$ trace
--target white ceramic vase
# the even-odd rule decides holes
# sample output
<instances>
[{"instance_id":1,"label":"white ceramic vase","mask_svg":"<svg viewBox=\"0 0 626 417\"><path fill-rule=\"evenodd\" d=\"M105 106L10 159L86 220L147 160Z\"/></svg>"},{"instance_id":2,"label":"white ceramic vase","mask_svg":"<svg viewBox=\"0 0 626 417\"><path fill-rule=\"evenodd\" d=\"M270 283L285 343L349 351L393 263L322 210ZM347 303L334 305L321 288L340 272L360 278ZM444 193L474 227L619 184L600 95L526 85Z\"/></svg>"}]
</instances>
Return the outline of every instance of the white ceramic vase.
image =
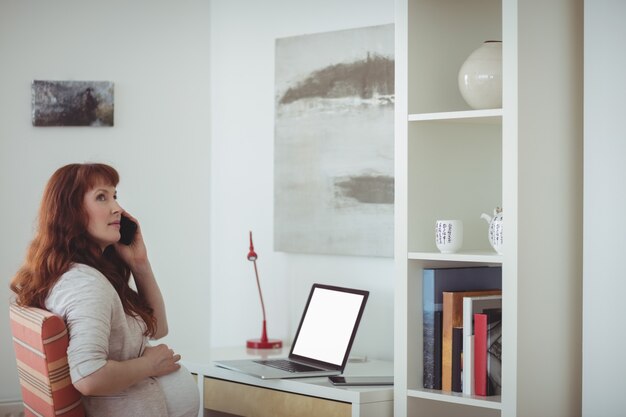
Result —
<instances>
[{"instance_id":1,"label":"white ceramic vase","mask_svg":"<svg viewBox=\"0 0 626 417\"><path fill-rule=\"evenodd\" d=\"M458 76L458 82L460 93L471 108L475 109L489 109L502 107L502 41L486 41L480 47L470 54L461 67Z\"/></svg>"}]
</instances>

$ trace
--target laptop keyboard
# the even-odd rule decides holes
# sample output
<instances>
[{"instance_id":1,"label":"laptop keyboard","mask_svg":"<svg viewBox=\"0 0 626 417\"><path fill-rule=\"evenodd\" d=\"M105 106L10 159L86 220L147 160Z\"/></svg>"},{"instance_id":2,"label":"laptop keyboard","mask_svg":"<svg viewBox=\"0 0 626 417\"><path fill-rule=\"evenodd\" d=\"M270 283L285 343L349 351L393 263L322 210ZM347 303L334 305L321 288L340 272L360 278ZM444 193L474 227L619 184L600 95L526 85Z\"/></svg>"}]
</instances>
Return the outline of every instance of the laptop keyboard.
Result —
<instances>
[{"instance_id":1,"label":"laptop keyboard","mask_svg":"<svg viewBox=\"0 0 626 417\"><path fill-rule=\"evenodd\" d=\"M302 372L321 371L325 371L322 369L310 366L287 360L279 359L275 359L273 360L255 360L254 362L264 365L283 370L289 372Z\"/></svg>"}]
</instances>

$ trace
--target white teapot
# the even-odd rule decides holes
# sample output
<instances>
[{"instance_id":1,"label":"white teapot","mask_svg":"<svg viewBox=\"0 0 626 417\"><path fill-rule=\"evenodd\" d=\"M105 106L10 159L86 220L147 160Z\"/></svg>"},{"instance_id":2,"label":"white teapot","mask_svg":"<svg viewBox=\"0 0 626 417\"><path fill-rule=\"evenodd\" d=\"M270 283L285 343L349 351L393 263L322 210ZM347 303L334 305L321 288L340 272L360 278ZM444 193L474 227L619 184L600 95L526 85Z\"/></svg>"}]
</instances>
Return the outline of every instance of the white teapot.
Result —
<instances>
[{"instance_id":1,"label":"white teapot","mask_svg":"<svg viewBox=\"0 0 626 417\"><path fill-rule=\"evenodd\" d=\"M489 225L488 234L489 241L494 250L499 254L502 255L503 237L503 221L502 210L500 207L496 207L493 214L493 218L483 212L480 217L486 221L487 221Z\"/></svg>"}]
</instances>

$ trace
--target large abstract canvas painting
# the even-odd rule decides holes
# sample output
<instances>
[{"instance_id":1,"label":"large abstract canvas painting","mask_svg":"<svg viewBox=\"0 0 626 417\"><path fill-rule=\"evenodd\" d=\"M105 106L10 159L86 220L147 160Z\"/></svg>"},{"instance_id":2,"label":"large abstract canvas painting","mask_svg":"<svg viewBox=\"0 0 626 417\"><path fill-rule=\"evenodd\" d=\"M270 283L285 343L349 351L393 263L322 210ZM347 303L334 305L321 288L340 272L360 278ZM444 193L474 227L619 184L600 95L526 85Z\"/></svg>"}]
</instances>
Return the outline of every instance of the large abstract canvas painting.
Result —
<instances>
[{"instance_id":1,"label":"large abstract canvas painting","mask_svg":"<svg viewBox=\"0 0 626 417\"><path fill-rule=\"evenodd\" d=\"M394 90L394 26L390 24L377 26L276 39L275 189L274 208L275 250L285 252L393 257L393 234L394 166L393 162Z\"/></svg>"}]
</instances>

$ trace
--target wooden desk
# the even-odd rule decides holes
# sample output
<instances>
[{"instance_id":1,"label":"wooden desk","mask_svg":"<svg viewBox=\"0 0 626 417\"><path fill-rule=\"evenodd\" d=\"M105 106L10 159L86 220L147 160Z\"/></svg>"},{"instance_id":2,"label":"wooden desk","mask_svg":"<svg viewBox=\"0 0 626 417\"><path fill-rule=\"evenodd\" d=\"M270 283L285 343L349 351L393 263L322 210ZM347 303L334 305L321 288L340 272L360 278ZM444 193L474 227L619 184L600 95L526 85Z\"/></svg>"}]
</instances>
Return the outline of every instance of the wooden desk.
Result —
<instances>
[{"instance_id":1,"label":"wooden desk","mask_svg":"<svg viewBox=\"0 0 626 417\"><path fill-rule=\"evenodd\" d=\"M215 366L213 360L252 358L285 357L289 351L289 347L267 351L240 348L201 350L195 348L177 350L183 356L181 361L186 368L198 375L198 386L203 398L204 417L229 417L233 416L256 417L391 417L393 413L393 386L369 387L337 387L332 385L326 377L273 380L265 380ZM348 362L344 375L393 375L393 362L368 360L364 362Z\"/></svg>"}]
</instances>

